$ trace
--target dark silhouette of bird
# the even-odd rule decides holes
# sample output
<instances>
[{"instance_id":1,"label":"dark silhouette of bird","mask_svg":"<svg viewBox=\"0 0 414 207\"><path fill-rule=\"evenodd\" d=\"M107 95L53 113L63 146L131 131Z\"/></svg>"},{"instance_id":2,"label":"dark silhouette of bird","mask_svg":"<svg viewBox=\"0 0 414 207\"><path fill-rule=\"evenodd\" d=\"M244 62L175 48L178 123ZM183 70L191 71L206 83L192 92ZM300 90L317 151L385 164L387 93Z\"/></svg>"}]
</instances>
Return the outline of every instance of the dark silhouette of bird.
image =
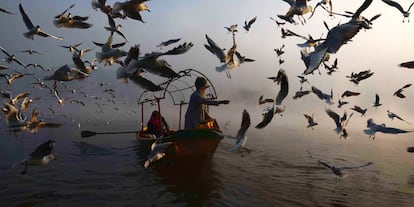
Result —
<instances>
[{"instance_id":1,"label":"dark silhouette of bird","mask_svg":"<svg viewBox=\"0 0 414 207\"><path fill-rule=\"evenodd\" d=\"M407 84L405 85L401 88L394 92L393 96L396 96L400 98L405 98L407 97L403 94L402 93L404 90L405 89L409 87L411 87L412 84L410 83L411 84Z\"/></svg>"},{"instance_id":2,"label":"dark silhouette of bird","mask_svg":"<svg viewBox=\"0 0 414 207\"><path fill-rule=\"evenodd\" d=\"M256 16L250 20L248 21L250 22L245 21L244 24L243 28L247 31L246 32L250 31L250 29L252 25L256 20L257 16Z\"/></svg>"},{"instance_id":3,"label":"dark silhouette of bird","mask_svg":"<svg viewBox=\"0 0 414 207\"><path fill-rule=\"evenodd\" d=\"M340 167L336 167L335 165L331 165L323 161L319 160L318 159L318 163L328 168L338 177L342 177L344 175L342 171L342 170L351 169L357 169L361 168L366 167L373 164L373 162L369 162L363 165L358 166Z\"/></svg>"},{"instance_id":4,"label":"dark silhouette of bird","mask_svg":"<svg viewBox=\"0 0 414 207\"><path fill-rule=\"evenodd\" d=\"M410 15L410 10L413 5L414 5L414 1L409 7L408 10L404 10L400 4L398 2L390 0L382 0L382 1L390 6L394 7L400 11L403 15L404 19L403 17L403 23L406 17L408 20L409 23L410 21L409 17Z\"/></svg>"}]
</instances>

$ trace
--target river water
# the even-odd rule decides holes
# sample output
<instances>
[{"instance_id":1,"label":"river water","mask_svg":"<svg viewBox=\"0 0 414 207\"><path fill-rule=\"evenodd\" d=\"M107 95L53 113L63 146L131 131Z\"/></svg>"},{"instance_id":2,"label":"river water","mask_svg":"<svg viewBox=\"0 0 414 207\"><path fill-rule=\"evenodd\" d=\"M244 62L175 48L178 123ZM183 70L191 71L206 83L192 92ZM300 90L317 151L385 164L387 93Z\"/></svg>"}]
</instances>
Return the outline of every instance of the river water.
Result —
<instances>
[{"instance_id":1,"label":"river water","mask_svg":"<svg viewBox=\"0 0 414 207\"><path fill-rule=\"evenodd\" d=\"M393 136L381 134L373 141L361 132L355 131L349 139L338 139L335 133L330 130L318 130L286 128L270 126L267 130L249 129L246 146L251 152L232 153L227 150L235 143L230 139L223 139L211 161L204 163L196 163L165 166L161 168L154 165L147 169L143 167L147 153L135 138L135 134L107 135L98 135L88 138L80 138L80 129L73 125L66 125L57 129L40 130L37 134L20 133L16 135L3 133L0 139L0 206L189 206L411 206L414 201L414 174L413 155L406 152L406 147L413 143L408 135ZM12 164L22 159L38 145L50 138L56 139L55 155L57 159L43 167L29 167L27 175L21 175L24 166L11 168ZM317 163L318 159L340 166L352 166L365 164L370 161L375 164L360 169L344 170L346 176L338 178L328 169ZM103 124L96 131L109 131L107 125ZM133 128L132 124L123 124L121 128Z\"/></svg>"}]
</instances>

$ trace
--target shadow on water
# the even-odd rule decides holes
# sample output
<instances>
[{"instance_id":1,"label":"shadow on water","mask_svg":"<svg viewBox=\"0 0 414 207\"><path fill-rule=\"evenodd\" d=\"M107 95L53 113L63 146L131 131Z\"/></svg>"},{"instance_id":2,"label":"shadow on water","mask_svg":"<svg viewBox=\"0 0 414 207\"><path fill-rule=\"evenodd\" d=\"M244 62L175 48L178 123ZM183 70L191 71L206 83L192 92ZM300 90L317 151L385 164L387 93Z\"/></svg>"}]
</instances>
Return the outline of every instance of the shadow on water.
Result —
<instances>
[{"instance_id":1,"label":"shadow on water","mask_svg":"<svg viewBox=\"0 0 414 207\"><path fill-rule=\"evenodd\" d=\"M212 160L181 160L178 162L172 162L167 159L162 159L149 167L154 169L154 174L156 177L158 183L165 187L165 191L173 194L174 199L168 201L170 205L179 205L184 204L187 206L212 206L219 199L221 199L221 192L223 189L223 184L220 180L220 175L216 170ZM139 163L143 165L150 150L149 145L142 144L144 145L137 145L136 152L139 159ZM158 196L162 196L163 192Z\"/></svg>"}]
</instances>

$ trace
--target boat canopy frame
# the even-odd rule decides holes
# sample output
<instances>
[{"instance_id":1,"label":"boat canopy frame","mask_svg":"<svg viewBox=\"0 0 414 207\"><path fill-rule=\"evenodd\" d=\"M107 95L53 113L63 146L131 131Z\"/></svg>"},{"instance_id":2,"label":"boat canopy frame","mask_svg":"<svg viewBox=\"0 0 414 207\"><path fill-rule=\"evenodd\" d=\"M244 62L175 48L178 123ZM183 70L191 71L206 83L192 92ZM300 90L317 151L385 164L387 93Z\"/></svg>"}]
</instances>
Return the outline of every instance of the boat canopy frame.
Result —
<instances>
[{"instance_id":1,"label":"boat canopy frame","mask_svg":"<svg viewBox=\"0 0 414 207\"><path fill-rule=\"evenodd\" d=\"M171 99L174 105L180 107L179 114L179 130L181 129L181 125L182 109L183 105L187 105L190 97L185 97L184 91L191 90L191 93L195 91L195 87L194 83L196 77L202 77L206 79L209 86L208 91L206 95L209 99L213 100L217 99L217 95L216 90L213 84L209 78L204 74L197 70L189 68L178 72L179 77L171 78L159 84L159 86L163 88L159 93L153 91L145 90L142 92L138 99L138 105L141 105L141 120L142 118L141 130L144 131L144 104L149 103L154 104L155 101L157 106L160 114L161 114L160 100L166 99L167 94ZM174 83L180 83L184 85L184 87L179 87ZM182 79L187 79L194 80L190 83L189 83ZM178 100L176 93L182 96L182 98Z\"/></svg>"}]
</instances>

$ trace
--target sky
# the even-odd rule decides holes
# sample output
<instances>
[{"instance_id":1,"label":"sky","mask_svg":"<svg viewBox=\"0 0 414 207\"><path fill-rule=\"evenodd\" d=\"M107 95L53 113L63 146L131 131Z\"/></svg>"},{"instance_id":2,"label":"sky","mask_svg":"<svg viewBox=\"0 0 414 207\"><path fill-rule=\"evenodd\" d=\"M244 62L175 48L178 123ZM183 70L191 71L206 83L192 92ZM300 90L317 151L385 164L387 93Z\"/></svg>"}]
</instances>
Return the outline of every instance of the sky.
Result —
<instances>
[{"instance_id":1,"label":"sky","mask_svg":"<svg viewBox=\"0 0 414 207\"><path fill-rule=\"evenodd\" d=\"M334 125L323 109L330 108L340 114L345 110L351 113L350 107L357 105L369 109L365 117L355 114L349 127L364 128L367 119L372 117L376 122L403 128L413 128L402 122L392 121L387 118L387 110L393 111L408 121L414 122L414 112L412 105L414 98L414 87L405 89L406 99L401 99L391 95L399 88L412 81L414 71L398 67L399 63L414 60L412 49L414 42L412 38L414 20L402 23L403 17L398 10L376 0L362 15L369 18L380 13L381 17L375 20L370 30L362 30L336 53L331 55L330 64L337 58L339 70L331 75L327 75L324 68L320 66L321 76L317 73L307 76L310 83L303 84L303 89L308 90L314 86L327 93L333 88L335 105L327 105L312 94L295 101L291 98L300 87L298 76L306 69L300 57L300 48L295 45L304 41L295 37L281 38L281 28L289 29L304 36L325 37L328 31L323 24L324 20L330 28L349 20L339 16L331 17L319 7L311 19L307 19L311 14L303 15L307 20L304 25L287 23L279 28L270 18L280 14L285 14L289 8L288 4L281 0L263 0L259 1L233 0L222 1L216 0L169 1L152 0L147 2L151 12L141 12L145 24L131 19L115 19L116 23L124 25L122 29L129 42L122 49L126 51L135 44L140 44L141 54L160 50L155 46L168 39L181 38L179 43L192 42L195 46L183 55L164 57L176 72L190 67L207 75L213 83L217 91L218 99L229 99L231 104L210 108L212 115L222 124L230 120L235 131L238 129L243 109L248 109L254 125L261 121L261 112L270 105L258 106L258 99L260 95L270 98L275 98L280 87L266 78L276 75L279 69L284 69L288 75L290 87L288 96L282 104L287 108L282 117L276 116L268 128L275 126L297 128L305 128L307 124L303 113L314 114L316 121L320 122L319 128L334 129ZM24 63L37 63L49 68L56 69L65 64L72 64L71 54L59 46L82 42L81 48L95 48L92 52L86 53L84 60L92 60L100 49L91 42L105 42L110 34L103 27L108 25L107 18L102 12L93 10L90 1L79 0L67 1L39 0L23 0L19 1L5 0L0 3L0 7L16 13L15 15L0 13L0 25L3 29L0 41L0 46L13 53ZM96 83L105 82L110 87L115 89L121 111L106 109L102 119L113 117L132 119L140 117L139 113L130 115L130 111L138 111L137 98L144 91L132 83L124 84L116 80L115 72L119 65L105 66L98 63L98 70L93 72L86 80L67 83L70 88L79 88L95 95L102 90ZM239 31L236 35L238 51L256 62L244 63L238 68L231 70L231 78L214 70L220 64L217 58L204 48L206 34L210 37L221 47L228 49L232 46L232 36L223 28L237 23ZM76 6L69 11L74 15L88 16L92 27L85 30L78 29L58 28L53 25L53 17L63 11L73 2ZM33 41L22 36L26 29L18 9L18 3L21 3L34 24L39 24L43 30L52 34L64 37L63 41L48 38L36 37ZM35 92L30 83L32 78L23 78L11 86L0 80L0 88L18 92L30 90L48 100L53 100L46 91ZM91 100L86 107L68 104L58 110L71 113L79 118L99 116L93 111L97 106ZM354 11L362 4L362 0L348 1L333 1L334 12ZM357 86L349 81L345 76L368 68L375 74ZM338 96L346 90L361 92L361 96L346 98L351 103L340 109L336 108ZM175 124L178 109L167 100L161 107L165 117ZM35 77L41 78L52 73L22 68L13 63L11 69L0 71L5 73L13 70L27 72L33 72ZM285 44L284 64L280 65L274 50ZM247 34L243 29L243 23L257 16L257 20ZM379 94L383 105L377 109L373 108L375 93ZM44 55L28 55L17 51L32 49L40 51ZM34 106L47 108L52 103L40 102ZM120 36L114 35L114 43L124 41ZM408 1L400 1L404 9L409 7ZM145 117L149 117L153 107L145 111ZM318 2L315 0L308 3L313 6ZM107 1L112 6L117 1ZM148 78L159 80L149 74ZM78 97L67 92L66 96L72 96Z\"/></svg>"}]
</instances>

